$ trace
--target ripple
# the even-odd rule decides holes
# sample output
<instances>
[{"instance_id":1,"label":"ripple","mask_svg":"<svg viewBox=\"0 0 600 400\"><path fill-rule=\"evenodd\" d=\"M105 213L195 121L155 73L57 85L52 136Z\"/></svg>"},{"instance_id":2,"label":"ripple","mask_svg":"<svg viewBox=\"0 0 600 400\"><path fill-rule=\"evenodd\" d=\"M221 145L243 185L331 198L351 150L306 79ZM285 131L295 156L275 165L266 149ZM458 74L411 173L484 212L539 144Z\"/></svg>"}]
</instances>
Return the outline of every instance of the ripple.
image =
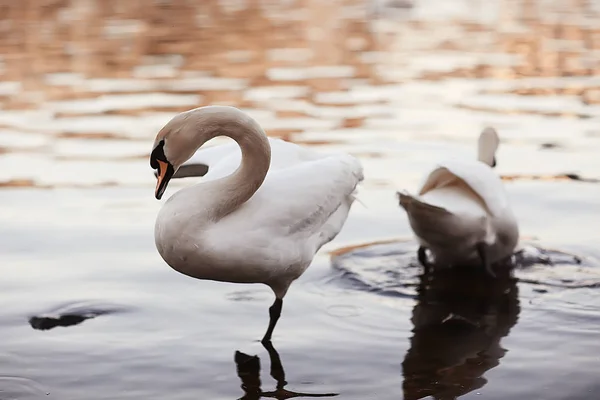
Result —
<instances>
[{"instance_id":1,"label":"ripple","mask_svg":"<svg viewBox=\"0 0 600 400\"><path fill-rule=\"evenodd\" d=\"M336 305L332 305L327 308L327 314L336 317L340 317L344 318L349 317L354 317L362 315L365 312L363 308L352 305L347 305L340 304Z\"/></svg>"},{"instance_id":2,"label":"ripple","mask_svg":"<svg viewBox=\"0 0 600 400\"><path fill-rule=\"evenodd\" d=\"M416 297L417 289L423 271L416 258L417 243L406 239L405 241L377 242L338 250L332 256L333 269L337 272L335 279L341 286L385 296L400 297ZM536 292L542 293L551 288L573 289L578 288L600 288L600 262L592 257L585 257L558 250L545 248L530 244L524 244L521 250L514 254L512 264L515 268L511 271L520 283L534 285Z\"/></svg>"},{"instance_id":3,"label":"ripple","mask_svg":"<svg viewBox=\"0 0 600 400\"><path fill-rule=\"evenodd\" d=\"M272 299L272 294L263 292L258 292L255 290L248 289L250 290L236 290L231 292L226 295L227 299L234 301L261 301L269 299Z\"/></svg>"},{"instance_id":4,"label":"ripple","mask_svg":"<svg viewBox=\"0 0 600 400\"><path fill-rule=\"evenodd\" d=\"M408 241L397 241L393 242L378 242L357 247L353 247L339 250L332 255L332 266L338 273L338 280L341 284L355 289L374 293L385 296L410 298L415 296L421 270L415 258L416 251L415 244Z\"/></svg>"},{"instance_id":5,"label":"ripple","mask_svg":"<svg viewBox=\"0 0 600 400\"><path fill-rule=\"evenodd\" d=\"M593 257L577 255L558 250L542 248L532 245L528 245L514 255L516 267L515 274L521 283L535 285L537 291L546 291L552 288L572 289L591 288L600 288L600 262Z\"/></svg>"},{"instance_id":6,"label":"ripple","mask_svg":"<svg viewBox=\"0 0 600 400\"><path fill-rule=\"evenodd\" d=\"M43 386L34 380L22 377L10 376L0 376L0 399L5 400L16 399L23 400L44 398L50 394Z\"/></svg>"},{"instance_id":7,"label":"ripple","mask_svg":"<svg viewBox=\"0 0 600 400\"><path fill-rule=\"evenodd\" d=\"M54 112L65 112L71 114L100 114L116 110L126 110L145 109L155 107L175 108L178 107L193 106L201 102L201 97L198 95L183 95L155 92L136 94L103 95L95 98L50 102L45 105Z\"/></svg>"}]
</instances>

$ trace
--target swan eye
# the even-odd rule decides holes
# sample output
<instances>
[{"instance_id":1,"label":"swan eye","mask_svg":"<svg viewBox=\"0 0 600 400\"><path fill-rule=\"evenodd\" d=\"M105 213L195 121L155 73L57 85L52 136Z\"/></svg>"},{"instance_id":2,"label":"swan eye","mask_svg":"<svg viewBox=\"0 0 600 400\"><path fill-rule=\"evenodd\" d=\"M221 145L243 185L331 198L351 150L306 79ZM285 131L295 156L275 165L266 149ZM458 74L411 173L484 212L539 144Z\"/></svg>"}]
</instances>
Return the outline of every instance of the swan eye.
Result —
<instances>
[{"instance_id":1,"label":"swan eye","mask_svg":"<svg viewBox=\"0 0 600 400\"><path fill-rule=\"evenodd\" d=\"M492 168L496 167L497 162L495 157L494 156L493 161L491 166Z\"/></svg>"},{"instance_id":2,"label":"swan eye","mask_svg":"<svg viewBox=\"0 0 600 400\"><path fill-rule=\"evenodd\" d=\"M163 138L153 150L150 156L150 164L151 168L155 170L159 168L159 164L158 161L168 162L164 153L164 140Z\"/></svg>"}]
</instances>

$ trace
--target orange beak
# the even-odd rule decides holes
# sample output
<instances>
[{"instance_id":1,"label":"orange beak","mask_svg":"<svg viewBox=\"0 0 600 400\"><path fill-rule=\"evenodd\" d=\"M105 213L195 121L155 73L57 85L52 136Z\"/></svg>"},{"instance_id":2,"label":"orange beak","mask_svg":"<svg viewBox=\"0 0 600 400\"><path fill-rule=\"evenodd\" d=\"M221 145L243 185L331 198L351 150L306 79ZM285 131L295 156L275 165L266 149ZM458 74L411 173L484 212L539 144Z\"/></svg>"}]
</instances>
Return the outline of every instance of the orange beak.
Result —
<instances>
[{"instance_id":1,"label":"orange beak","mask_svg":"<svg viewBox=\"0 0 600 400\"><path fill-rule=\"evenodd\" d=\"M167 162L162 161L157 159L159 165L158 172L157 183L155 191L155 196L158 200L161 198L166 188L169 181L173 174L173 167Z\"/></svg>"}]
</instances>

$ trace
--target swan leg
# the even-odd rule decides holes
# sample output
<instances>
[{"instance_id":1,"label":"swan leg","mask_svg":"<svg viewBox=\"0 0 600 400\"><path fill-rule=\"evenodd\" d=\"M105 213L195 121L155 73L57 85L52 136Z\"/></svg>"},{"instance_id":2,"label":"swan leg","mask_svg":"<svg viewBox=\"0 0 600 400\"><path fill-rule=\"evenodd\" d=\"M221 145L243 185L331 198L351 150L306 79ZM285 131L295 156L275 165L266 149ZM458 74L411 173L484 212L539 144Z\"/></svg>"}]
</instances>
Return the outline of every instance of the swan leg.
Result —
<instances>
[{"instance_id":1,"label":"swan leg","mask_svg":"<svg viewBox=\"0 0 600 400\"><path fill-rule=\"evenodd\" d=\"M483 266L485 270L491 277L496 278L496 276L491 266L487 252L487 247L485 243L482 242L477 244L477 251L480 258Z\"/></svg>"},{"instance_id":2,"label":"swan leg","mask_svg":"<svg viewBox=\"0 0 600 400\"><path fill-rule=\"evenodd\" d=\"M421 245L418 249L417 256L418 256L418 260L420 263L424 268L426 273L428 272L430 265L427 260L426 248L422 246Z\"/></svg>"},{"instance_id":3,"label":"swan leg","mask_svg":"<svg viewBox=\"0 0 600 400\"><path fill-rule=\"evenodd\" d=\"M267 330L262 340L262 343L266 343L271 341L272 334L276 324L281 315L283 300L278 298L276 298L273 304L269 309L270 322Z\"/></svg>"}]
</instances>

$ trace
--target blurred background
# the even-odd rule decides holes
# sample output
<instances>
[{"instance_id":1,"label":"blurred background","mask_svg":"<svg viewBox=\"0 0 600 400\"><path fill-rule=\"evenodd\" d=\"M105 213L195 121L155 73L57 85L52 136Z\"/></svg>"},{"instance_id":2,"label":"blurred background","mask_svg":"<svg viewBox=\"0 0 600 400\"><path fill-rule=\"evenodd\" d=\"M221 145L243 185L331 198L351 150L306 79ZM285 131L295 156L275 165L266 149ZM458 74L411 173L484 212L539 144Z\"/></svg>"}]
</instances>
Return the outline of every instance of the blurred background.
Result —
<instances>
[{"instance_id":1,"label":"blurred background","mask_svg":"<svg viewBox=\"0 0 600 400\"><path fill-rule=\"evenodd\" d=\"M153 224L161 203L153 198L155 179L148 160L155 135L176 113L204 105L233 105L252 115L270 135L321 150L343 150L358 156L366 169L360 204L355 205L343 231L290 291L274 340L285 367L287 383L299 392L334 393L345 399L490 398L589 399L599 394L596 326L600 323L600 302L595 290L600 284L600 185L600 0L0 0L0 244L0 398L119 399L155 398L183 399L260 398L258 368L240 372L234 363L235 349L261 356L263 391L276 386L268 375L271 353L255 342L265 330L271 294L268 288L195 281L171 271L154 249ZM519 284L505 282L466 295L450 280L424 285L414 258L416 245L393 193L400 189L414 190L431 163L448 156L475 157L477 136L488 125L496 127L501 138L497 170L504 180L521 226L521 240L537 260L518 272ZM329 250L392 239L390 246L330 258ZM76 326L49 328L31 316L67 317ZM447 315L467 315L468 327L442 327ZM199 178L173 179L166 197ZM279 387L264 396L289 399L290 393Z\"/></svg>"},{"instance_id":2,"label":"blurred background","mask_svg":"<svg viewBox=\"0 0 600 400\"><path fill-rule=\"evenodd\" d=\"M505 140L531 141L537 138L550 148L558 141L592 141L597 150L600 91L600 58L599 1L495 0L418 0L249 1L237 0L207 1L104 1L83 0L61 1L34 0L18 2L4 1L0 8L1 83L0 144L3 150L0 177L3 186L84 185L151 182L151 175L136 168L148 154L152 139L160 127L177 112L208 104L236 105L256 117L270 135L315 144L355 133L371 149L384 135L417 140L475 138L484 123L495 124ZM74 169L86 168L85 178ZM110 159L111 168L102 164Z\"/></svg>"}]
</instances>

